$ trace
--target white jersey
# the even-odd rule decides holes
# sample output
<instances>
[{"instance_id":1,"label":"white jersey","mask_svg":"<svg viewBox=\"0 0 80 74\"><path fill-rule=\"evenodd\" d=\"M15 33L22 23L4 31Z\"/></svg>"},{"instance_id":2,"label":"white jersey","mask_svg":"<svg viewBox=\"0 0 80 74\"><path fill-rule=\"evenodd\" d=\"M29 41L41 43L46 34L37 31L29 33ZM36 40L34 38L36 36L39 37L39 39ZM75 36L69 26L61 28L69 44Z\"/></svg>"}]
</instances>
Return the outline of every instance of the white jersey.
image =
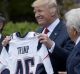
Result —
<instances>
[{"instance_id":1,"label":"white jersey","mask_svg":"<svg viewBox=\"0 0 80 74\"><path fill-rule=\"evenodd\" d=\"M7 68L10 70L10 74L37 74L36 71L38 64L42 63L44 66L47 73L48 74L53 74L53 70L50 60L47 49L44 44L39 43L38 37L36 36L35 32L29 32L25 37L21 38L19 35L19 33L13 33L11 40L9 43L8 54L6 53L5 49L2 50L1 55L2 56L1 61L2 59L2 64L0 65L4 64L4 66L1 68L3 69L5 65L5 69L6 68ZM5 58L5 62L4 60L3 58ZM4 50L5 52L5 53L3 52Z\"/></svg>"}]
</instances>

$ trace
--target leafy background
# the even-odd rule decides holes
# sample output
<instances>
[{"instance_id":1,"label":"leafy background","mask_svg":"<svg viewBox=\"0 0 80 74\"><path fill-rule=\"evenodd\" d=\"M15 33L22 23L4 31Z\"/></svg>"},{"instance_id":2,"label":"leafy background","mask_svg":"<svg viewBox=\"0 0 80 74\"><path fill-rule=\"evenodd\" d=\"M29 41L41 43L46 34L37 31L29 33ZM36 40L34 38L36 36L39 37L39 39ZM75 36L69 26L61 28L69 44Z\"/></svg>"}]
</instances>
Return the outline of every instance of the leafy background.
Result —
<instances>
[{"instance_id":1,"label":"leafy background","mask_svg":"<svg viewBox=\"0 0 80 74\"><path fill-rule=\"evenodd\" d=\"M18 23L9 22L9 24L8 22L4 28L3 33L5 35L9 35L15 32L20 32L22 34L20 35L24 35L26 32L33 31L37 31L35 30L39 27L38 24L34 23L26 22L16 22Z\"/></svg>"}]
</instances>

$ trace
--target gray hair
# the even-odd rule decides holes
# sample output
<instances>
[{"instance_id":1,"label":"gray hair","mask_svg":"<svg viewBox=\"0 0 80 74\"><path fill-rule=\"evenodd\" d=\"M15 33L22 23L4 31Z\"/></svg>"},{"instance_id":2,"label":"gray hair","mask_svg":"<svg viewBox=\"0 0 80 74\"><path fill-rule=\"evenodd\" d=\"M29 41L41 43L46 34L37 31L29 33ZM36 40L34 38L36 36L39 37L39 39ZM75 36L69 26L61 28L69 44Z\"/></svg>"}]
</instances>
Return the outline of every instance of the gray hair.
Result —
<instances>
[{"instance_id":1,"label":"gray hair","mask_svg":"<svg viewBox=\"0 0 80 74\"><path fill-rule=\"evenodd\" d=\"M66 26L73 27L75 28L77 32L80 32L80 8L75 8L77 9L73 9L66 13L65 16L66 22Z\"/></svg>"},{"instance_id":2,"label":"gray hair","mask_svg":"<svg viewBox=\"0 0 80 74\"><path fill-rule=\"evenodd\" d=\"M53 6L57 6L57 4L56 0L35 0L32 5L32 7L40 6L45 5L47 5L51 7Z\"/></svg>"},{"instance_id":3,"label":"gray hair","mask_svg":"<svg viewBox=\"0 0 80 74\"><path fill-rule=\"evenodd\" d=\"M52 15L55 11L56 14L55 15L57 14L58 17L59 13L59 9L57 3L57 1L55 0L35 0L32 5L32 7L35 7L33 8L40 6L48 7L50 10L50 11Z\"/></svg>"}]
</instances>

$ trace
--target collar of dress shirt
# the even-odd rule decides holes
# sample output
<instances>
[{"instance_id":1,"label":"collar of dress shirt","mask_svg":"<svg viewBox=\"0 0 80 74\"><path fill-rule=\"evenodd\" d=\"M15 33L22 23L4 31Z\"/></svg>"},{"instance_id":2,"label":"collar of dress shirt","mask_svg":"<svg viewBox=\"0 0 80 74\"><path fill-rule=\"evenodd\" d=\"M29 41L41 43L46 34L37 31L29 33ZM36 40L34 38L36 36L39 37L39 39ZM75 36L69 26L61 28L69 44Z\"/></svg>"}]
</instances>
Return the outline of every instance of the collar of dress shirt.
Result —
<instances>
[{"instance_id":1,"label":"collar of dress shirt","mask_svg":"<svg viewBox=\"0 0 80 74\"><path fill-rule=\"evenodd\" d=\"M76 41L76 46L80 40L80 36L79 36Z\"/></svg>"},{"instance_id":2,"label":"collar of dress shirt","mask_svg":"<svg viewBox=\"0 0 80 74\"><path fill-rule=\"evenodd\" d=\"M58 24L60 21L58 17L48 28L49 32L51 32L52 34L52 32Z\"/></svg>"},{"instance_id":3,"label":"collar of dress shirt","mask_svg":"<svg viewBox=\"0 0 80 74\"><path fill-rule=\"evenodd\" d=\"M0 40L1 38L1 33L0 35Z\"/></svg>"}]
</instances>

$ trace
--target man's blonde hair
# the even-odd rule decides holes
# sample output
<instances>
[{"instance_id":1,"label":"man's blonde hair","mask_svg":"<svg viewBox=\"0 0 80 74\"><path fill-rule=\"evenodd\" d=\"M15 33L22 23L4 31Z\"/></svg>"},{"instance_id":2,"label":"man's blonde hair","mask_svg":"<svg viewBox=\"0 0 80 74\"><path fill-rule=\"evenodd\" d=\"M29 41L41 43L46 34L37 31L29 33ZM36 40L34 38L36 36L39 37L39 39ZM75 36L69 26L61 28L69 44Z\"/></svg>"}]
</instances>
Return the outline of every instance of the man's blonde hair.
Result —
<instances>
[{"instance_id":1,"label":"man's blonde hair","mask_svg":"<svg viewBox=\"0 0 80 74\"><path fill-rule=\"evenodd\" d=\"M37 0L33 2L32 7L42 6L46 5L52 7L53 6L57 6L57 4L56 0Z\"/></svg>"}]
</instances>

